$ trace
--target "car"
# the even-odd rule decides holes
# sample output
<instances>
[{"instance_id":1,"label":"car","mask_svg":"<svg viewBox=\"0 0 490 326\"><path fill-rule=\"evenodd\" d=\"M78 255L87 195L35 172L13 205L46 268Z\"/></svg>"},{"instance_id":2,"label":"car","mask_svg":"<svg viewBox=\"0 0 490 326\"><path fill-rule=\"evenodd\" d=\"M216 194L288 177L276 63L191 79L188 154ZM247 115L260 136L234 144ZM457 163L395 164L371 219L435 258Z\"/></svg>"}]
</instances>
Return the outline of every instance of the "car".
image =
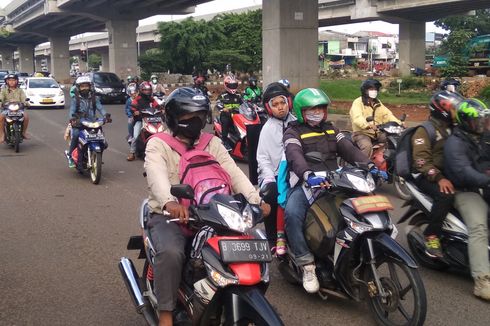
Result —
<instances>
[{"instance_id":1,"label":"car","mask_svg":"<svg viewBox=\"0 0 490 326\"><path fill-rule=\"evenodd\" d=\"M10 73L10 71L6 70L0 70L0 87L2 87L5 83L4 79L6 75Z\"/></svg>"},{"instance_id":2,"label":"car","mask_svg":"<svg viewBox=\"0 0 490 326\"><path fill-rule=\"evenodd\" d=\"M28 77L22 86L26 94L26 96L29 100L30 107L37 108L44 108L46 107L63 109L65 105L65 101L64 86L58 84L53 78L47 77Z\"/></svg>"},{"instance_id":3,"label":"car","mask_svg":"<svg viewBox=\"0 0 490 326\"><path fill-rule=\"evenodd\" d=\"M94 86L97 97L98 95L103 103L115 103L113 102L125 103L127 96L124 84L116 74L109 72L91 72L87 74L90 78Z\"/></svg>"}]
</instances>

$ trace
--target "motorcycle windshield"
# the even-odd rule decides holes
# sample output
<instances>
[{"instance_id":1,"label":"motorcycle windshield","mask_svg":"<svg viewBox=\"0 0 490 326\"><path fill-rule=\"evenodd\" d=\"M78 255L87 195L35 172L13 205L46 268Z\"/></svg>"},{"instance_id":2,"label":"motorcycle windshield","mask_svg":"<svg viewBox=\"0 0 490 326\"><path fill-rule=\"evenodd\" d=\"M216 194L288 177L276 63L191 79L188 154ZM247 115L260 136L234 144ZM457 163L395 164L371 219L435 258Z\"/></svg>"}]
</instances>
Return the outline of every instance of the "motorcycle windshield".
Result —
<instances>
[{"instance_id":1,"label":"motorcycle windshield","mask_svg":"<svg viewBox=\"0 0 490 326\"><path fill-rule=\"evenodd\" d=\"M251 105L247 103L243 103L239 108L239 113L243 115L246 119L252 121L256 119L256 115L257 115L255 111L251 106Z\"/></svg>"},{"instance_id":2,"label":"motorcycle windshield","mask_svg":"<svg viewBox=\"0 0 490 326\"><path fill-rule=\"evenodd\" d=\"M88 120L90 119L82 119L80 122L84 127L89 128L95 129L99 128L104 124L104 120L102 119Z\"/></svg>"}]
</instances>

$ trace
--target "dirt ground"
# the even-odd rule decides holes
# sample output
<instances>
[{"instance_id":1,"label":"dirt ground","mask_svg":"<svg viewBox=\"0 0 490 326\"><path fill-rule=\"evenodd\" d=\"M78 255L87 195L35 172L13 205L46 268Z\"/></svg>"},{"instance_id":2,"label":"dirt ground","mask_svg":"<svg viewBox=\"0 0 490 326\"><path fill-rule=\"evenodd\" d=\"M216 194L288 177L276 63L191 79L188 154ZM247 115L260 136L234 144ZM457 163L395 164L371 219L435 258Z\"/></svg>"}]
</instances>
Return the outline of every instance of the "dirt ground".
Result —
<instances>
[{"instance_id":1,"label":"dirt ground","mask_svg":"<svg viewBox=\"0 0 490 326\"><path fill-rule=\"evenodd\" d=\"M385 106L387 106L393 113L396 117L400 117L404 113L408 114L407 115L406 121L422 121L427 120L429 114L429 110L427 105L423 105L419 104L418 105L408 104L389 104ZM331 109L338 114L348 114L352 103L351 101L334 101L331 105Z\"/></svg>"}]
</instances>

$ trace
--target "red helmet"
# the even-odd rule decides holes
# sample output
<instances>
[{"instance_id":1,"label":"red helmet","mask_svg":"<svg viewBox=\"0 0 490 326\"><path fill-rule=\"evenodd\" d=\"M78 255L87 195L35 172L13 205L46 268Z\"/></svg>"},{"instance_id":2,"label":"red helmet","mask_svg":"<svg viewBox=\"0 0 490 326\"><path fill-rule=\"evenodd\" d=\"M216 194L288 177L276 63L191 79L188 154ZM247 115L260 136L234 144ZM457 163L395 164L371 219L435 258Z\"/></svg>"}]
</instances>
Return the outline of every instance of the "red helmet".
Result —
<instances>
[{"instance_id":1,"label":"red helmet","mask_svg":"<svg viewBox=\"0 0 490 326\"><path fill-rule=\"evenodd\" d=\"M146 95L151 95L152 91L152 87L150 83L147 81L143 81L145 82L140 83L139 88L139 92Z\"/></svg>"},{"instance_id":2,"label":"red helmet","mask_svg":"<svg viewBox=\"0 0 490 326\"><path fill-rule=\"evenodd\" d=\"M429 104L430 112L431 116L449 123L453 121L450 113L452 110L456 110L459 105L464 99L461 95L452 92L446 91L440 91L433 95L431 99Z\"/></svg>"},{"instance_id":3,"label":"red helmet","mask_svg":"<svg viewBox=\"0 0 490 326\"><path fill-rule=\"evenodd\" d=\"M237 92L238 86L238 82L234 77L230 76L226 76L224 80L224 86L225 90L229 93L234 94Z\"/></svg>"}]
</instances>

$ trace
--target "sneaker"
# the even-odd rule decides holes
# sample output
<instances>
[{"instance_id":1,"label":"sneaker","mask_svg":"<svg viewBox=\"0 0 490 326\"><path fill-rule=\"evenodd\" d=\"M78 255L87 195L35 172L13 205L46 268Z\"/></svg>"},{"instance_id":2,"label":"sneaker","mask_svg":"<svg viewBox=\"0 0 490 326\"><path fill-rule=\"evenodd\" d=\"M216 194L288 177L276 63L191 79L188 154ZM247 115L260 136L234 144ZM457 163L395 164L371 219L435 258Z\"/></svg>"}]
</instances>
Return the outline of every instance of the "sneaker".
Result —
<instances>
[{"instance_id":1,"label":"sneaker","mask_svg":"<svg viewBox=\"0 0 490 326\"><path fill-rule=\"evenodd\" d=\"M319 291L319 283L316 274L316 267L314 264L311 264L303 266L303 286L305 290L309 293L315 293Z\"/></svg>"},{"instance_id":2,"label":"sneaker","mask_svg":"<svg viewBox=\"0 0 490 326\"><path fill-rule=\"evenodd\" d=\"M475 284L474 287L474 295L482 299L490 301L490 274L486 274L486 275L479 276L474 279Z\"/></svg>"},{"instance_id":3,"label":"sneaker","mask_svg":"<svg viewBox=\"0 0 490 326\"><path fill-rule=\"evenodd\" d=\"M277 238L276 247L276 254L280 256L285 255L286 253L286 241L283 237L279 237Z\"/></svg>"},{"instance_id":4,"label":"sneaker","mask_svg":"<svg viewBox=\"0 0 490 326\"><path fill-rule=\"evenodd\" d=\"M433 258L442 258L444 257L441 246L439 238L435 235L425 236L425 247L427 255L428 255Z\"/></svg>"},{"instance_id":5,"label":"sneaker","mask_svg":"<svg viewBox=\"0 0 490 326\"><path fill-rule=\"evenodd\" d=\"M76 166L74 161L70 156L68 159L68 164L69 168L75 168Z\"/></svg>"},{"instance_id":6,"label":"sneaker","mask_svg":"<svg viewBox=\"0 0 490 326\"><path fill-rule=\"evenodd\" d=\"M134 153L130 153L127 158L127 161L134 161L135 159L135 155Z\"/></svg>"}]
</instances>

